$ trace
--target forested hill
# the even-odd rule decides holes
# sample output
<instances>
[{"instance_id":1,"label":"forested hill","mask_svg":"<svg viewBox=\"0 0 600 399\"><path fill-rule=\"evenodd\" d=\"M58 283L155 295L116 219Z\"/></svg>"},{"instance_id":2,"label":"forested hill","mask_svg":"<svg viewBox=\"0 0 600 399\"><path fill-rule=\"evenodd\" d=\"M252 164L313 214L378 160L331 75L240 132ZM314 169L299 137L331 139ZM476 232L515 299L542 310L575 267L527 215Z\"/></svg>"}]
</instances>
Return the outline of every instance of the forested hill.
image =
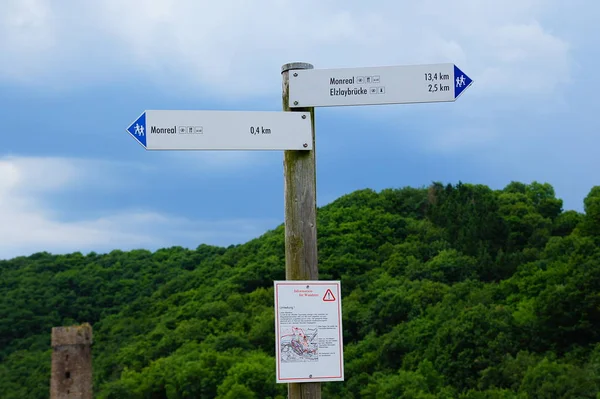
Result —
<instances>
[{"instance_id":1,"label":"forested hill","mask_svg":"<svg viewBox=\"0 0 600 399\"><path fill-rule=\"evenodd\" d=\"M437 183L422 189L361 190L342 197L318 211L319 279L340 279L342 294L346 382L322 383L323 398L600 398L600 185L591 189L584 202L585 213L564 210L549 184L513 182L500 191L481 185L460 184L447 186ZM51 327L89 322L94 328L94 386L96 398L286 398L286 384L275 384L273 280L284 279L284 226L244 244L227 248L200 245L195 251L177 247L152 252L144 250L54 256L45 252L0 262L0 399L33 399L49 397Z\"/></svg>"}]
</instances>

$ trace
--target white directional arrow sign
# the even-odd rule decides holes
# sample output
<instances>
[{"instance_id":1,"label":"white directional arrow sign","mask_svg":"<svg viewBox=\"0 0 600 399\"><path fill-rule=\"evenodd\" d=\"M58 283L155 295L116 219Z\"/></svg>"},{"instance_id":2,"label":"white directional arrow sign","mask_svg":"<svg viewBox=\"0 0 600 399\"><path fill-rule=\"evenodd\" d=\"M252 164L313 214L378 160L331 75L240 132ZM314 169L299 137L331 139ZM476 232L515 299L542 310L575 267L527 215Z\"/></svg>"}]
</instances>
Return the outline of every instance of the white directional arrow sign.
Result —
<instances>
[{"instance_id":1,"label":"white directional arrow sign","mask_svg":"<svg viewBox=\"0 0 600 399\"><path fill-rule=\"evenodd\" d=\"M258 111L147 110L126 129L146 150L312 150L311 116L307 112Z\"/></svg>"},{"instance_id":2,"label":"white directional arrow sign","mask_svg":"<svg viewBox=\"0 0 600 399\"><path fill-rule=\"evenodd\" d=\"M465 89L471 85L473 81L457 67L451 63L442 64L330 69L311 69L297 70L290 73L289 84L289 100L291 108L304 107L315 107L338 106L393 104L442 102L450 102L455 101Z\"/></svg>"}]
</instances>

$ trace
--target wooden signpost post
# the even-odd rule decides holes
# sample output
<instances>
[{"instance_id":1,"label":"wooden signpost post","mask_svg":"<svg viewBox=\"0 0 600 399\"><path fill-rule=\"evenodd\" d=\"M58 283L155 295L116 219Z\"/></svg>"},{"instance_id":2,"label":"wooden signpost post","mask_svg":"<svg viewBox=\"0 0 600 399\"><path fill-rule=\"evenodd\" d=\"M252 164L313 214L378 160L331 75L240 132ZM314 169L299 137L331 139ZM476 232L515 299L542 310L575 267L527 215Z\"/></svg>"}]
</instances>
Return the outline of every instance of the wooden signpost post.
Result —
<instances>
[{"instance_id":1,"label":"wooden signpost post","mask_svg":"<svg viewBox=\"0 0 600 399\"><path fill-rule=\"evenodd\" d=\"M285 249L286 280L318 280L317 232L316 215L316 168L315 145L314 108L298 108L311 115L311 136L312 150L306 151L297 151L289 150L284 152L284 162ZM288 383L288 398L321 398L320 382L309 382L307 383ZM290 74L297 74L297 70L313 68L311 64L304 63L290 63L282 66L282 98L284 111L290 111L289 96L289 84ZM277 347L275 352L279 355L281 348Z\"/></svg>"}]
</instances>

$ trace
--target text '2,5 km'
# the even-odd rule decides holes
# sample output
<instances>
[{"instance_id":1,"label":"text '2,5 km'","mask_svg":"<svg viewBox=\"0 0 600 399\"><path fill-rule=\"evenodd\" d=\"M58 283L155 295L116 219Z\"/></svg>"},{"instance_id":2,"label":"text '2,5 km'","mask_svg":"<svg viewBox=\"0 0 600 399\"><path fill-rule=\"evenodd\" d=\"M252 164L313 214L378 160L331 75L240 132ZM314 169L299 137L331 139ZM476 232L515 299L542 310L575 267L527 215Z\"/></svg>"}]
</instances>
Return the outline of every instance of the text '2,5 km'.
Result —
<instances>
[{"instance_id":1,"label":"text '2,5 km'","mask_svg":"<svg viewBox=\"0 0 600 399\"><path fill-rule=\"evenodd\" d=\"M290 78L290 107L314 107L356 105L398 104L408 103L447 102L455 101L465 89L471 85L473 81L457 67L452 63L444 64L378 67L331 69L309 69L296 71Z\"/></svg>"}]
</instances>

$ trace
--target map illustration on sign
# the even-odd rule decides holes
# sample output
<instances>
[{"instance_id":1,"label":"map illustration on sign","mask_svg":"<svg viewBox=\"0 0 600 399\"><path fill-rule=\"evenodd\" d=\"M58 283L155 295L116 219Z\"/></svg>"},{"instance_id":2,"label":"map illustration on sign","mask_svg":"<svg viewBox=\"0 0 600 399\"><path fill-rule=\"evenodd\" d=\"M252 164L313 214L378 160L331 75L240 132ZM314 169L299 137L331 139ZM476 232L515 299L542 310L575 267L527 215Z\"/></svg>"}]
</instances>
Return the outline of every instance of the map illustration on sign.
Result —
<instances>
[{"instance_id":1,"label":"map illustration on sign","mask_svg":"<svg viewBox=\"0 0 600 399\"><path fill-rule=\"evenodd\" d=\"M280 338L280 354L282 363L307 362L313 362L318 361L318 328L311 326L307 326L303 327L292 327L281 331L282 334Z\"/></svg>"}]
</instances>

